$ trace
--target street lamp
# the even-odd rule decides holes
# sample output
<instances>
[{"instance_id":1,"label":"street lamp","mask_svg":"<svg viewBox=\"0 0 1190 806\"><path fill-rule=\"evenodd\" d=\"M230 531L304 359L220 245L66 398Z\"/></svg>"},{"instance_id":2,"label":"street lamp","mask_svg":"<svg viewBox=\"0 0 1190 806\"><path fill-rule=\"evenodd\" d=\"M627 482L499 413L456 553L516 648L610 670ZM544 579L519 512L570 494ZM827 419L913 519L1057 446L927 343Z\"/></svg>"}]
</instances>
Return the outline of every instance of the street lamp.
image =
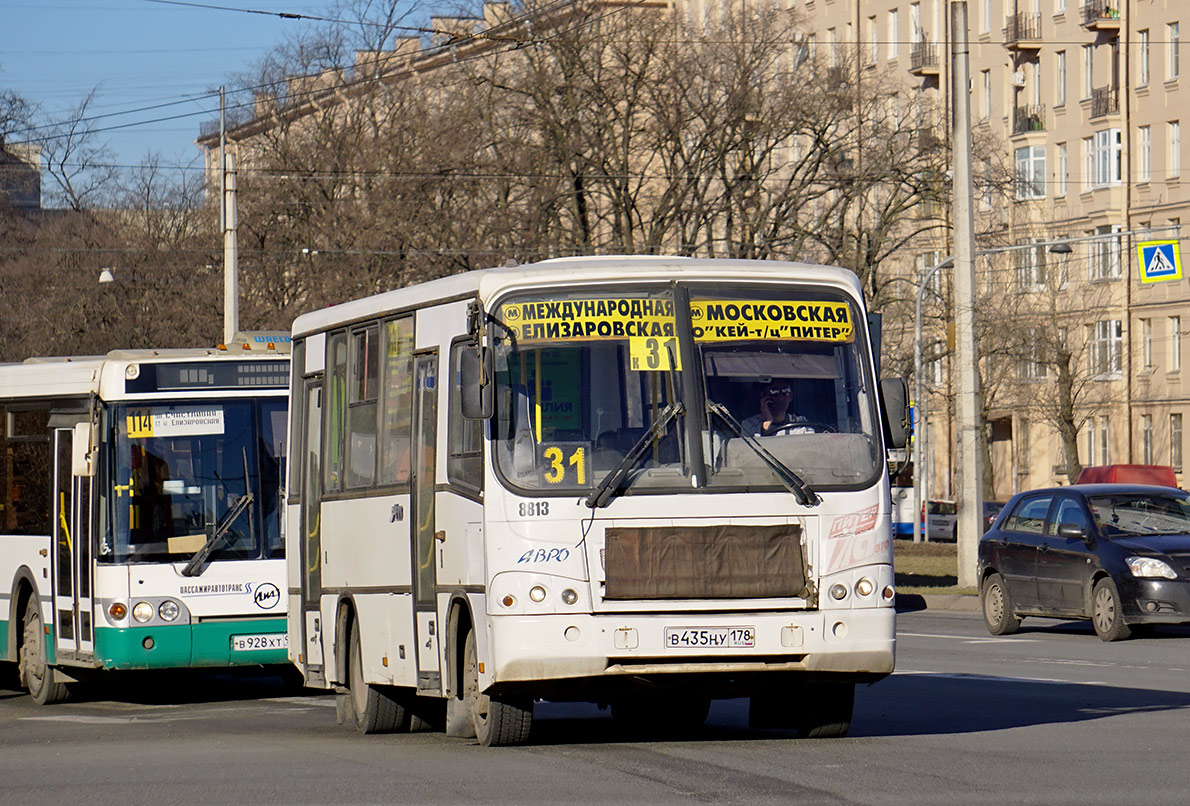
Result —
<instances>
[{"instance_id":1,"label":"street lamp","mask_svg":"<svg viewBox=\"0 0 1190 806\"><path fill-rule=\"evenodd\" d=\"M108 267L104 267L101 271L98 281L99 284L115 283L115 277L112 269Z\"/></svg>"},{"instance_id":2,"label":"street lamp","mask_svg":"<svg viewBox=\"0 0 1190 806\"><path fill-rule=\"evenodd\" d=\"M927 534L928 515L923 515L923 503L929 500L929 474L924 472L924 438L927 433L927 406L923 388L922 369L922 311L923 297L926 287L938 271L954 266L954 257L947 257L936 265L925 271L918 283L915 304L914 357L914 403L917 413L913 436L914 512L914 542L921 542ZM979 250L975 257L1034 248L1043 244L1034 243ZM1058 255L1069 255L1074 251L1067 240L1051 242L1046 251Z\"/></svg>"}]
</instances>

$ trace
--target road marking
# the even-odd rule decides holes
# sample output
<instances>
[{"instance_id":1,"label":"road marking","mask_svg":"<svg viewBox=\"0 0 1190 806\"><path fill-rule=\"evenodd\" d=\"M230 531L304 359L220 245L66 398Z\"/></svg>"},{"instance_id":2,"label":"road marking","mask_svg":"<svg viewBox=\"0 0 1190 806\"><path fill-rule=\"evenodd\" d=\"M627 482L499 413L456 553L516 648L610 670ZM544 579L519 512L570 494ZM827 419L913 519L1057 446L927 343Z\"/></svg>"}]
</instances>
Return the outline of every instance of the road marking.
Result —
<instances>
[{"instance_id":1,"label":"road marking","mask_svg":"<svg viewBox=\"0 0 1190 806\"><path fill-rule=\"evenodd\" d=\"M181 720L191 720L201 718L197 716L174 715L157 717L134 716L124 717L115 717L84 715L46 715L42 716L19 717L20 721L37 721L103 725L136 723L173 722Z\"/></svg>"},{"instance_id":2,"label":"road marking","mask_svg":"<svg viewBox=\"0 0 1190 806\"><path fill-rule=\"evenodd\" d=\"M949 673L925 670L919 670L897 669L893 675L915 675L952 679L989 681L998 682L1009 682L1007 681L1047 684L1105 686L1110 684L1100 681L1089 681L1081 680L1075 681L1063 679L1014 676L1003 676L972 673Z\"/></svg>"},{"instance_id":3,"label":"road marking","mask_svg":"<svg viewBox=\"0 0 1190 806\"><path fill-rule=\"evenodd\" d=\"M966 637L956 635L934 634L902 632L898 632L896 637L912 637L929 638L949 640L957 640L967 643L1002 643L1009 642L1014 643L1029 642L1033 642L1039 639L1023 637L1015 637L1010 638L1000 637L974 637L970 636Z\"/></svg>"}]
</instances>

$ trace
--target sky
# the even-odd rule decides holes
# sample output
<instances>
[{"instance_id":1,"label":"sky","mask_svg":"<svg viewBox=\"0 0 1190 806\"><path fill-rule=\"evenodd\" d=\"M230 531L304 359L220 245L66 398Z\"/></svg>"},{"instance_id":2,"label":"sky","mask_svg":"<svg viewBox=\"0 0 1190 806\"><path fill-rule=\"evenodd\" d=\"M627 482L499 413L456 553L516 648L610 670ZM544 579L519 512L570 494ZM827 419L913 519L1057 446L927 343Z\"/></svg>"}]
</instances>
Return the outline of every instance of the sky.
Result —
<instances>
[{"instance_id":1,"label":"sky","mask_svg":"<svg viewBox=\"0 0 1190 806\"><path fill-rule=\"evenodd\" d=\"M225 83L230 88L233 74L249 71L271 48L307 22L277 17L278 12L311 15L325 14L328 3L308 0L194 0L207 5L264 11L266 15L135 0L0 0L0 90L11 90L42 108L42 117L55 120L66 117L92 89L99 88L88 114L106 116L95 125L114 128L100 134L122 165L143 165L147 151L158 152L166 165L199 164L200 151L194 143L202 123L218 119L218 98L203 95ZM177 101L185 103L140 111L132 110Z\"/></svg>"}]
</instances>

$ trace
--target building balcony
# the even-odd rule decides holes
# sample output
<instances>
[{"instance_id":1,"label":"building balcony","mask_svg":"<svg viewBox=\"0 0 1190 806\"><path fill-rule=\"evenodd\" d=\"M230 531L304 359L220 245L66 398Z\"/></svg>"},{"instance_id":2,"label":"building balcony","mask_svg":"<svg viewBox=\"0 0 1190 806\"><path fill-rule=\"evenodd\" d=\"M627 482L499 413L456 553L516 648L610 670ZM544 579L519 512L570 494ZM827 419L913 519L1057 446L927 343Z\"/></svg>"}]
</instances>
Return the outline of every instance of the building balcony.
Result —
<instances>
[{"instance_id":1,"label":"building balcony","mask_svg":"<svg viewBox=\"0 0 1190 806\"><path fill-rule=\"evenodd\" d=\"M940 71L940 64L936 44L925 41L920 41L913 44L910 53L910 73L916 76L939 75Z\"/></svg>"},{"instance_id":2,"label":"building balcony","mask_svg":"<svg viewBox=\"0 0 1190 806\"><path fill-rule=\"evenodd\" d=\"M1121 22L1120 15L1120 0L1085 0L1082 6L1082 26L1089 30L1100 31L1119 31Z\"/></svg>"},{"instance_id":3,"label":"building balcony","mask_svg":"<svg viewBox=\"0 0 1190 806\"><path fill-rule=\"evenodd\" d=\"M1095 88L1092 92L1090 117L1094 118L1119 113L1119 98L1118 87L1110 87Z\"/></svg>"},{"instance_id":4,"label":"building balcony","mask_svg":"<svg viewBox=\"0 0 1190 806\"><path fill-rule=\"evenodd\" d=\"M1041 13L1019 13L1009 16L1006 21L1005 32L1005 46L1011 50L1033 50L1040 49L1043 43L1042 38Z\"/></svg>"},{"instance_id":5,"label":"building balcony","mask_svg":"<svg viewBox=\"0 0 1190 806\"><path fill-rule=\"evenodd\" d=\"M1018 135L1033 132L1040 132L1045 131L1045 105L1026 105L1016 107L1014 111L1013 126L1013 134Z\"/></svg>"}]
</instances>

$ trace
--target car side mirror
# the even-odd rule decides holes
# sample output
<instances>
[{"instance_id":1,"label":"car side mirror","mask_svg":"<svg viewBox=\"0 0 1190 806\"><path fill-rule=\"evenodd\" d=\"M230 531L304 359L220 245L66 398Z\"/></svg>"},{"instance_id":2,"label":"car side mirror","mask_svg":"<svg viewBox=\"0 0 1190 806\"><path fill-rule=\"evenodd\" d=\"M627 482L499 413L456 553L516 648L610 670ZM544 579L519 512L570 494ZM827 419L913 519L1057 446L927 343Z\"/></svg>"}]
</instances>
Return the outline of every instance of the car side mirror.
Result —
<instances>
[{"instance_id":1,"label":"car side mirror","mask_svg":"<svg viewBox=\"0 0 1190 806\"><path fill-rule=\"evenodd\" d=\"M1082 525L1071 522L1059 524L1057 532L1059 537L1071 539L1086 539L1088 534Z\"/></svg>"}]
</instances>

